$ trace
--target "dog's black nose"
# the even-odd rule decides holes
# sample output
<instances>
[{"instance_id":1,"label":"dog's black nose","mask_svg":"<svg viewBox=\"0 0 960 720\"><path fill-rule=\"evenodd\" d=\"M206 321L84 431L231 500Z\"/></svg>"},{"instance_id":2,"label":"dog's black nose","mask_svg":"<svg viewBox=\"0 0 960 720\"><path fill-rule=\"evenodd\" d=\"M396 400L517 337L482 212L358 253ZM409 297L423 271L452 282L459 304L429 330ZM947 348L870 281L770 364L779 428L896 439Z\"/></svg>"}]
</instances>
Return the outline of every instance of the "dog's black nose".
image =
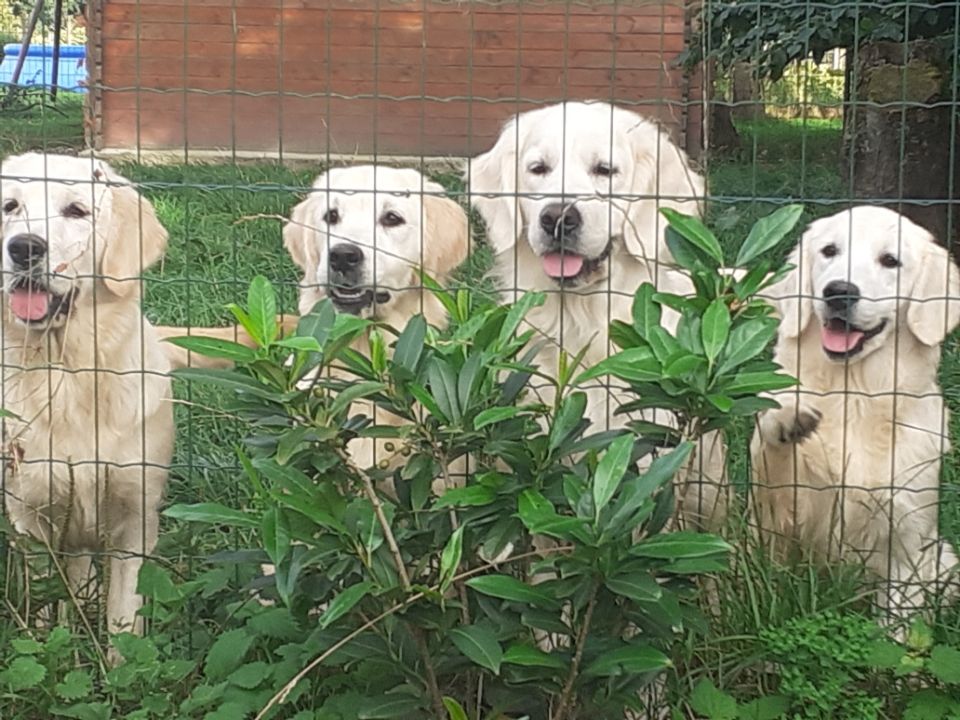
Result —
<instances>
[{"instance_id":1,"label":"dog's black nose","mask_svg":"<svg viewBox=\"0 0 960 720\"><path fill-rule=\"evenodd\" d=\"M824 287L823 294L824 299L827 305L831 310L838 311L845 311L852 307L860 298L860 293L859 289L855 284L845 281L832 281Z\"/></svg>"},{"instance_id":2,"label":"dog's black nose","mask_svg":"<svg viewBox=\"0 0 960 720\"><path fill-rule=\"evenodd\" d=\"M329 266L333 271L341 273L346 273L356 269L364 259L364 255L361 248L351 243L341 243L331 248L329 258Z\"/></svg>"},{"instance_id":3,"label":"dog's black nose","mask_svg":"<svg viewBox=\"0 0 960 720\"><path fill-rule=\"evenodd\" d=\"M43 258L47 249L47 242L42 238L33 234L21 234L13 237L8 241L7 251L13 263L22 268L29 268Z\"/></svg>"},{"instance_id":4,"label":"dog's black nose","mask_svg":"<svg viewBox=\"0 0 960 720\"><path fill-rule=\"evenodd\" d=\"M569 236L579 229L582 224L582 217L579 211L572 205L565 206L561 203L554 203L547 206L541 211L539 219L540 225L544 232L554 238Z\"/></svg>"}]
</instances>

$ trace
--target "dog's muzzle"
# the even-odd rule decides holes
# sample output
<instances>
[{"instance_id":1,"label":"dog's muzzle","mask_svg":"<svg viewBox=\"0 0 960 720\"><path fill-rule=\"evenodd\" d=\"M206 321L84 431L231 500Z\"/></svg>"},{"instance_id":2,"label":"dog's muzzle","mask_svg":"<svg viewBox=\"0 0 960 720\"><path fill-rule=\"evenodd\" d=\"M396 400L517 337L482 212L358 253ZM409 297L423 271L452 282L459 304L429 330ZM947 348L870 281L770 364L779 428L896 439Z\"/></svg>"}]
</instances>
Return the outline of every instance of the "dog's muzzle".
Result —
<instances>
[{"instance_id":1,"label":"dog's muzzle","mask_svg":"<svg viewBox=\"0 0 960 720\"><path fill-rule=\"evenodd\" d=\"M854 324L851 317L855 308L861 299L860 289L855 284L845 281L832 281L824 287L822 295L826 310L824 323L821 330L821 340L824 351L830 359L841 360L853 357L860 353L868 340L882 332L886 325L886 319L870 329L861 328Z\"/></svg>"},{"instance_id":2,"label":"dog's muzzle","mask_svg":"<svg viewBox=\"0 0 960 720\"><path fill-rule=\"evenodd\" d=\"M46 279L46 258L48 246L44 239L34 234L25 233L13 237L7 242L6 251L13 268L12 279L6 282L7 304L14 317L25 324L42 325L67 315L70 311L76 294L76 289L65 295L53 292L49 289Z\"/></svg>"},{"instance_id":3,"label":"dog's muzzle","mask_svg":"<svg viewBox=\"0 0 960 720\"><path fill-rule=\"evenodd\" d=\"M383 304L390 300L390 293L383 291L378 291L362 285L365 256L362 248L352 243L340 243L330 249L328 261L329 278L328 285L328 293L335 307L342 312L358 314L375 303Z\"/></svg>"},{"instance_id":4,"label":"dog's muzzle","mask_svg":"<svg viewBox=\"0 0 960 720\"><path fill-rule=\"evenodd\" d=\"M580 231L583 224L582 216L575 206L561 203L553 203L543 208L538 219L541 230L551 239L546 251L540 257L544 272L562 286L574 286L599 268L611 253L612 239L598 257L589 258L578 252Z\"/></svg>"}]
</instances>

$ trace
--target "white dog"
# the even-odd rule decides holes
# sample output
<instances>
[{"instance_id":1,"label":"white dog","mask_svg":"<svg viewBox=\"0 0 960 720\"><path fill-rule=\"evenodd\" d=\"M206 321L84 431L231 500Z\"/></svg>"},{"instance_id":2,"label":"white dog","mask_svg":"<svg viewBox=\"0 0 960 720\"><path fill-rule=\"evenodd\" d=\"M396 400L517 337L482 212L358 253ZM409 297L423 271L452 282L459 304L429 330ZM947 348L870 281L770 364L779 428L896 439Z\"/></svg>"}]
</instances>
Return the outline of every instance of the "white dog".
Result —
<instances>
[{"instance_id":1,"label":"white dog","mask_svg":"<svg viewBox=\"0 0 960 720\"><path fill-rule=\"evenodd\" d=\"M796 542L821 559L862 559L870 569L891 583L887 604L894 613L918 601L922 590L958 562L953 547L940 541L938 531L939 474L942 455L949 449L949 418L937 380L941 342L960 320L960 274L945 250L926 231L889 209L858 207L812 223L789 259L796 267L771 293L777 300L782 319L775 360L799 380L799 389L775 395L783 407L762 413L752 444L753 471L762 526L775 545Z\"/></svg>"},{"instance_id":2,"label":"white dog","mask_svg":"<svg viewBox=\"0 0 960 720\"><path fill-rule=\"evenodd\" d=\"M561 349L573 356L585 347L583 366L590 367L614 352L607 333L611 319L629 320L634 293L643 282L653 282L662 292L692 293L692 282L671 267L661 207L699 217L705 182L690 166L685 155L658 126L635 113L603 103L568 102L519 114L506 124L492 150L472 160L469 169L471 200L486 222L487 239L496 256L495 273L508 298L514 299L525 291L547 291L547 303L528 314L527 321L545 335L547 343L539 358L546 370L556 370ZM703 489L690 487L684 504L701 518L714 515L716 486L723 474L723 449L720 437L714 433L703 440L708 445L693 464L703 475ZM622 389L595 387L588 392L588 415L598 429L622 426L629 418L613 413L624 400ZM676 328L677 316L670 310L664 314L671 331ZM667 413L658 413L657 421L668 422ZM542 390L550 402L550 387Z\"/></svg>"},{"instance_id":3,"label":"white dog","mask_svg":"<svg viewBox=\"0 0 960 720\"><path fill-rule=\"evenodd\" d=\"M306 315L321 299L328 297L339 311L370 317L401 331L413 316L421 312L430 324L443 327L447 321L446 310L434 294L424 289L418 270L422 267L441 285L468 256L468 225L466 213L457 203L445 196L443 187L411 169L367 165L332 169L317 178L308 197L294 208L284 232L284 243L293 260L303 271L299 296L299 312ZM362 468L391 458L382 443L358 439L351 443L350 452ZM401 423L401 419L365 404L366 413L380 422ZM363 337L355 344L358 351L369 356L368 337Z\"/></svg>"},{"instance_id":4,"label":"white dog","mask_svg":"<svg viewBox=\"0 0 960 720\"><path fill-rule=\"evenodd\" d=\"M329 297L338 310L377 319L401 330L416 313L422 313L431 324L444 325L447 319L442 305L433 294L423 289L418 270L421 266L435 279L442 281L468 257L467 217L463 209L445 195L445 189L413 169L366 165L331 169L317 178L308 197L294 208L284 232L284 245L304 274L300 284L299 307L301 314L307 314L321 298Z\"/></svg>"},{"instance_id":5,"label":"white dog","mask_svg":"<svg viewBox=\"0 0 960 720\"><path fill-rule=\"evenodd\" d=\"M168 237L149 203L101 161L53 155L29 154L7 159L0 168L2 203L3 326L3 407L16 417L4 419L4 500L14 527L43 541L57 555L65 553L64 571L75 594L83 594L95 576L91 553L108 553L107 619L109 631L139 630L137 580L143 557L154 549L158 530L158 506L162 497L174 440L168 361L164 351L140 309L140 274L161 257Z\"/></svg>"}]
</instances>

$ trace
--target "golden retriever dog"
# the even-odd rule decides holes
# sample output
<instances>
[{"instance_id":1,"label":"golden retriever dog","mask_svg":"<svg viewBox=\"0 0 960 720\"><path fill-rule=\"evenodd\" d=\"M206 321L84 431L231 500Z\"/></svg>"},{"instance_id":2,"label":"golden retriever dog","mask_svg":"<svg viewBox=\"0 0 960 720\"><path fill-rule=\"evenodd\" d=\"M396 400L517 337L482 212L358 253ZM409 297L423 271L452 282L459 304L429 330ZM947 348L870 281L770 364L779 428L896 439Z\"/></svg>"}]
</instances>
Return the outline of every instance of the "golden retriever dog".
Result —
<instances>
[{"instance_id":1,"label":"golden retriever dog","mask_svg":"<svg viewBox=\"0 0 960 720\"><path fill-rule=\"evenodd\" d=\"M942 341L960 320L960 274L948 254L929 233L890 209L858 207L812 222L788 261L797 267L771 291L782 318L774 359L799 380L799 388L775 394L782 407L762 413L752 443L753 472L760 520L765 536L779 548L796 544L822 560L859 560L890 585L884 603L896 615L922 599L922 592L958 562L954 549L938 537L939 475L942 455L949 450L949 416L936 378Z\"/></svg>"},{"instance_id":2,"label":"golden retriever dog","mask_svg":"<svg viewBox=\"0 0 960 720\"><path fill-rule=\"evenodd\" d=\"M413 169L366 165L331 169L317 178L307 198L295 207L283 234L285 248L303 272L299 294L299 312L306 315L322 298L329 298L338 311L366 317L400 330L419 312L434 326L446 326L446 312L439 300L423 286L419 273L421 267L442 285L469 254L467 213L445 194L444 188ZM359 438L350 444L351 455L363 469L390 459L383 442ZM367 414L391 425L403 421L365 403ZM369 356L369 344L366 336L355 343L355 349Z\"/></svg>"},{"instance_id":3,"label":"golden retriever dog","mask_svg":"<svg viewBox=\"0 0 960 720\"><path fill-rule=\"evenodd\" d=\"M447 319L445 309L432 293L424 289L418 269L422 267L442 285L467 257L469 247L467 214L456 202L444 196L444 188L412 169L365 165L331 169L316 179L307 198L294 207L283 234L285 247L302 272L298 303L301 316L310 312L317 303L328 297L338 311L374 319L400 331L414 315L421 313L432 326L445 326ZM388 450L384 441L357 437L347 447L358 468L367 469L377 463L386 468L398 462L398 449ZM355 401L354 407L381 424L400 425L406 421L365 401ZM355 341L354 349L368 356L370 351L368 334ZM273 565L262 565L264 575L273 575ZM437 493L443 490L439 479L434 485Z\"/></svg>"},{"instance_id":4,"label":"golden retriever dog","mask_svg":"<svg viewBox=\"0 0 960 720\"><path fill-rule=\"evenodd\" d=\"M14 416L4 418L4 502L15 529L39 539L57 556L64 553L63 571L74 594L83 596L96 577L91 554L103 552L109 557L106 611L109 631L141 630L137 577L145 554L152 552L158 536L158 513L175 439L166 354L140 308L140 274L162 256L168 238L151 205L124 179L101 161L54 155L28 154L9 158L0 165L2 205L3 326L3 408Z\"/></svg>"},{"instance_id":5,"label":"golden retriever dog","mask_svg":"<svg viewBox=\"0 0 960 720\"><path fill-rule=\"evenodd\" d=\"M487 240L495 255L495 275L510 300L527 291L546 291L546 303L528 314L527 321L541 332L547 341L539 359L547 371L556 370L561 349L573 356L585 347L584 368L598 363L613 352L607 329L612 319L629 320L634 294L643 282L653 282L660 290L687 295L694 289L688 277L673 268L665 239L666 222L659 212L662 207L698 217L702 211L704 179L691 168L686 156L656 124L631 111L600 102L567 102L519 114L506 124L492 149L471 161L468 172L471 201L486 222ZM695 480L686 493L685 506L703 520L712 518L717 501L716 488L722 475L724 453L720 436L713 433L692 467L703 473L703 493ZM629 417L613 413L625 399L619 388L597 386L588 391L588 416L598 428L622 427ZM664 314L671 331L679 318L669 309ZM666 413L657 412L657 421L668 422ZM544 388L545 401L551 402L551 388Z\"/></svg>"}]
</instances>

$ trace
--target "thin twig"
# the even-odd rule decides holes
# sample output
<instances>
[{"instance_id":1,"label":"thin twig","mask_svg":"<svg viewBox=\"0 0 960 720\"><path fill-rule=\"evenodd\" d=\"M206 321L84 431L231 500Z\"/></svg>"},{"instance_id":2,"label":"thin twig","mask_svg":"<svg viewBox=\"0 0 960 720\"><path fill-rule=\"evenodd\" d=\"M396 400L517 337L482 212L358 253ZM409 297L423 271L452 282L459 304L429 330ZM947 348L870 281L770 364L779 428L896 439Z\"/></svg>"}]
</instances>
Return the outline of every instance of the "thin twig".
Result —
<instances>
[{"instance_id":1,"label":"thin twig","mask_svg":"<svg viewBox=\"0 0 960 720\"><path fill-rule=\"evenodd\" d=\"M443 701L443 697L440 690L435 670L431 661L428 647L421 628L413 626L411 626L411 631L414 638L423 663L426 675L427 685L431 698L436 716L436 720L443 720L447 715Z\"/></svg>"},{"instance_id":2,"label":"thin twig","mask_svg":"<svg viewBox=\"0 0 960 720\"><path fill-rule=\"evenodd\" d=\"M439 592L441 586L437 584L428 590L415 593L365 623L334 644L302 669L272 697L253 720L262 720L269 711L276 705L284 702L289 695L306 675L332 655L356 638L386 618L406 608L430 594ZM480 567L469 570L455 577L454 581L463 580L495 568L500 564L506 564L537 556L570 551L573 546L558 546L553 548L548 548L530 551L507 559L501 563L487 563Z\"/></svg>"},{"instance_id":3,"label":"thin twig","mask_svg":"<svg viewBox=\"0 0 960 720\"><path fill-rule=\"evenodd\" d=\"M72 589L70 581L62 565L58 560L49 540L45 535L40 538L48 552L55 569L66 589L69 598L76 610L82 625L88 634L96 652L98 662L102 673L106 674L106 655L85 613L79 600Z\"/></svg>"},{"instance_id":4,"label":"thin twig","mask_svg":"<svg viewBox=\"0 0 960 720\"><path fill-rule=\"evenodd\" d=\"M580 666L592 620L598 592L598 588L594 585L585 613L583 623L577 638L577 645L568 676L561 694L557 710L552 720L564 720L568 709L573 692L573 687L578 676Z\"/></svg>"},{"instance_id":5,"label":"thin twig","mask_svg":"<svg viewBox=\"0 0 960 720\"><path fill-rule=\"evenodd\" d=\"M365 493L373 506L375 514L380 525L400 577L402 586L405 592L411 592L412 585L399 548L383 509L382 503L377 495L372 481L367 474L353 466L362 479Z\"/></svg>"},{"instance_id":6,"label":"thin twig","mask_svg":"<svg viewBox=\"0 0 960 720\"><path fill-rule=\"evenodd\" d=\"M399 574L404 591L409 594L412 590L412 585L399 548L372 481L366 472L358 471L363 483L364 489L367 496L374 508L375 513ZM430 694L437 720L442 720L446 715L441 694L426 641L420 629L411 624L410 628L423 664L427 680L427 687Z\"/></svg>"}]
</instances>

